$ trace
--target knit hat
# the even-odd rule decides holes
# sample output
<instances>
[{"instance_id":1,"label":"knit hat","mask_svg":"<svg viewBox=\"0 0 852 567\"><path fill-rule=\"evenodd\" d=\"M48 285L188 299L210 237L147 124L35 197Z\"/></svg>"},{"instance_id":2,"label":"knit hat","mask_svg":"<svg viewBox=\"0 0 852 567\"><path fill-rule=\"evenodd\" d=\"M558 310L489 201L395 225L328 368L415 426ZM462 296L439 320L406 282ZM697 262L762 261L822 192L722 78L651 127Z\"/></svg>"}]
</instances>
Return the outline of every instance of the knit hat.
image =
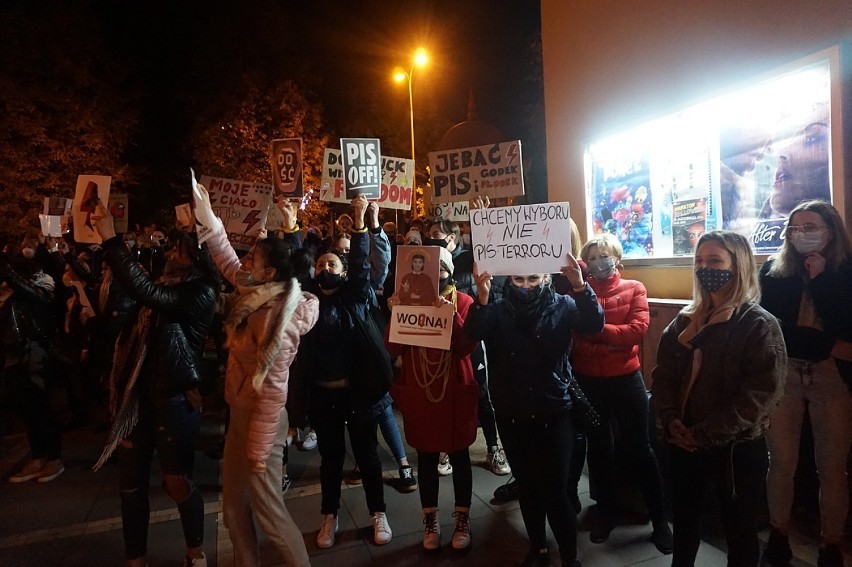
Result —
<instances>
[{"instance_id":1,"label":"knit hat","mask_svg":"<svg viewBox=\"0 0 852 567\"><path fill-rule=\"evenodd\" d=\"M439 256L441 268L445 269L452 277L454 270L454 266L451 253L445 248L440 248L440 254Z\"/></svg>"},{"instance_id":2,"label":"knit hat","mask_svg":"<svg viewBox=\"0 0 852 567\"><path fill-rule=\"evenodd\" d=\"M419 231L415 229L411 229L406 233L405 238L405 245L411 245L422 246L422 237Z\"/></svg>"}]
</instances>

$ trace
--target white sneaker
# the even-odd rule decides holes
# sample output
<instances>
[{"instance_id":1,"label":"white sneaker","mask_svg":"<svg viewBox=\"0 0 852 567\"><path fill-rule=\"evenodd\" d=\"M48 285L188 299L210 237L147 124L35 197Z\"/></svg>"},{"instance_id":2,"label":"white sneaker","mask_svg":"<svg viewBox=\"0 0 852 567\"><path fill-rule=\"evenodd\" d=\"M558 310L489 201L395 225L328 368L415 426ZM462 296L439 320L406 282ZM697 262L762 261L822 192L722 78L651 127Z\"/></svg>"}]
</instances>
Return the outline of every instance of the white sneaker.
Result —
<instances>
[{"instance_id":1,"label":"white sneaker","mask_svg":"<svg viewBox=\"0 0 852 567\"><path fill-rule=\"evenodd\" d=\"M494 447L489 450L487 457L487 464L490 471L494 474L500 476L504 476L511 473L511 469L507 461L504 450L498 447Z\"/></svg>"},{"instance_id":2,"label":"white sneaker","mask_svg":"<svg viewBox=\"0 0 852 567\"><path fill-rule=\"evenodd\" d=\"M326 514L324 518L316 539L317 548L326 549L332 547L335 542L335 535L338 531L338 518L333 514Z\"/></svg>"},{"instance_id":3,"label":"white sneaker","mask_svg":"<svg viewBox=\"0 0 852 567\"><path fill-rule=\"evenodd\" d=\"M299 450L306 451L314 450L317 446L317 437L315 431L311 430L299 446Z\"/></svg>"},{"instance_id":4,"label":"white sneaker","mask_svg":"<svg viewBox=\"0 0 852 567\"><path fill-rule=\"evenodd\" d=\"M386 514L383 512L377 512L372 515L372 521L374 529L374 541L376 545L383 545L389 543L392 538L392 531L389 525Z\"/></svg>"},{"instance_id":5,"label":"white sneaker","mask_svg":"<svg viewBox=\"0 0 852 567\"><path fill-rule=\"evenodd\" d=\"M465 549L470 545L471 539L469 508L465 509L457 507L453 514L455 521L455 526L452 538L452 545L453 549L460 550Z\"/></svg>"},{"instance_id":6,"label":"white sneaker","mask_svg":"<svg viewBox=\"0 0 852 567\"><path fill-rule=\"evenodd\" d=\"M443 457L439 461L437 469L440 476L447 476L451 474L453 470L452 466L450 462L449 455L442 453Z\"/></svg>"},{"instance_id":7,"label":"white sneaker","mask_svg":"<svg viewBox=\"0 0 852 567\"><path fill-rule=\"evenodd\" d=\"M430 551L437 550L440 546L440 527L437 508L424 508L423 513L424 517L423 520L424 525L423 548Z\"/></svg>"},{"instance_id":8,"label":"white sneaker","mask_svg":"<svg viewBox=\"0 0 852 567\"><path fill-rule=\"evenodd\" d=\"M65 472L65 468L61 460L57 459L51 461L47 461L37 477L37 482L42 483L47 483L57 478Z\"/></svg>"}]
</instances>

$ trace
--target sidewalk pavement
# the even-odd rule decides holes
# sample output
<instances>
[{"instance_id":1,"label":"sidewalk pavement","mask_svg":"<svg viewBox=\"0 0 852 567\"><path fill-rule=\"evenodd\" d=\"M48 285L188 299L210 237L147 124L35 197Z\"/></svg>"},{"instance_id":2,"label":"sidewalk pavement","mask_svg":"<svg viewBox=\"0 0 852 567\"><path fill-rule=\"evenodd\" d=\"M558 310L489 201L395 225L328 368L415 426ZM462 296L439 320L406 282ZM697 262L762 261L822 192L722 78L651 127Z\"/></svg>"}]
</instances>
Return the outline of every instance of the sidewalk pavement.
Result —
<instances>
[{"instance_id":1,"label":"sidewalk pavement","mask_svg":"<svg viewBox=\"0 0 852 567\"><path fill-rule=\"evenodd\" d=\"M372 544L372 529L361 487L344 485L339 515L340 529L334 548L318 550L314 540L320 525L319 452L290 450L289 474L294 484L285 497L288 508L301 529L314 566L352 567L372 565L414 566L450 565L491 566L518 565L529 549L517 501L502 504L493 500L492 491L510 478L495 476L484 467L486 448L481 433L471 449L474 491L471 513L472 547L464 552L454 552L449 545L453 527L452 476L441 478L440 503L443 548L438 552L423 552L421 545L423 526L418 492L400 493L388 481L385 490L388 517L394 536L389 544L379 547ZM85 427L64 434L64 475L46 485L34 482L11 484L5 481L27 458L27 444L22 434L7 435L3 442L4 450L0 465L0 567L51 565L62 567L91 567L123 565L123 551L117 469L112 463L95 473L90 470L101 449L104 435ZM662 567L670 565L671 557L661 556L648 540L652 528L640 517L624 519L605 544L592 544L584 527L591 504L585 475L579 490L584 508L578 519L582 529L578 536L579 557L585 567ZM233 553L221 517L220 462L207 456L223 429L221 423L205 420L196 460L196 481L205 498L205 546L209 566L233 567ZM155 463L152 478L148 563L153 567L180 565L185 551L176 506L159 487L161 479ZM723 552L708 543L702 543L696 567L716 567L727 563ZM812 545L795 545L795 567L816 565L816 548ZM387 481L397 478L397 466L383 440L379 451ZM262 565L284 565L272 547L262 541ZM551 554L555 561L559 556L551 535ZM409 458L416 470L416 452L409 449ZM349 452L345 471L355 466Z\"/></svg>"}]
</instances>

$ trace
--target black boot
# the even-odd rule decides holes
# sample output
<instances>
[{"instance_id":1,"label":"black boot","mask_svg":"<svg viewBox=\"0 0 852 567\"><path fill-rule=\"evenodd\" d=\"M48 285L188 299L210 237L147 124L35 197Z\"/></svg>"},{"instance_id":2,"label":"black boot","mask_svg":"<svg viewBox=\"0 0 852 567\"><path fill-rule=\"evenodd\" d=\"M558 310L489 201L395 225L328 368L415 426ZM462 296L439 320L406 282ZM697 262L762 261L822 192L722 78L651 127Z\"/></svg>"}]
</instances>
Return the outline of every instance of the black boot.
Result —
<instances>
[{"instance_id":1,"label":"black boot","mask_svg":"<svg viewBox=\"0 0 852 567\"><path fill-rule=\"evenodd\" d=\"M764 549L761 564L766 567L787 567L792 557L792 552L789 543L788 536L777 530L773 529L770 533L767 544Z\"/></svg>"}]
</instances>

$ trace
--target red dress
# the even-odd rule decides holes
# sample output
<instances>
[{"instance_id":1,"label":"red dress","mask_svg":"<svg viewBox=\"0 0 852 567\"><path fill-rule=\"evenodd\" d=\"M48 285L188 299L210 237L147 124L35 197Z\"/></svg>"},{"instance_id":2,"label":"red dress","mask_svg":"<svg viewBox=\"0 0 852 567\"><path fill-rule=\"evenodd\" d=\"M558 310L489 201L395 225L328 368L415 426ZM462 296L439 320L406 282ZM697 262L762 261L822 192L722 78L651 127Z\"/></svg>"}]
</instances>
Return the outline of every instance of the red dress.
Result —
<instances>
[{"instance_id":1,"label":"red dress","mask_svg":"<svg viewBox=\"0 0 852 567\"><path fill-rule=\"evenodd\" d=\"M457 311L453 319L451 350L445 351L437 349L392 343L388 340L389 327L385 335L385 343L392 357L402 356L402 374L392 385L391 394L403 417L406 442L420 452L454 452L470 446L476 438L478 417L478 385L474 378L470 354L477 344L464 333L464 320L474 300L464 293L456 293Z\"/></svg>"}]
</instances>

